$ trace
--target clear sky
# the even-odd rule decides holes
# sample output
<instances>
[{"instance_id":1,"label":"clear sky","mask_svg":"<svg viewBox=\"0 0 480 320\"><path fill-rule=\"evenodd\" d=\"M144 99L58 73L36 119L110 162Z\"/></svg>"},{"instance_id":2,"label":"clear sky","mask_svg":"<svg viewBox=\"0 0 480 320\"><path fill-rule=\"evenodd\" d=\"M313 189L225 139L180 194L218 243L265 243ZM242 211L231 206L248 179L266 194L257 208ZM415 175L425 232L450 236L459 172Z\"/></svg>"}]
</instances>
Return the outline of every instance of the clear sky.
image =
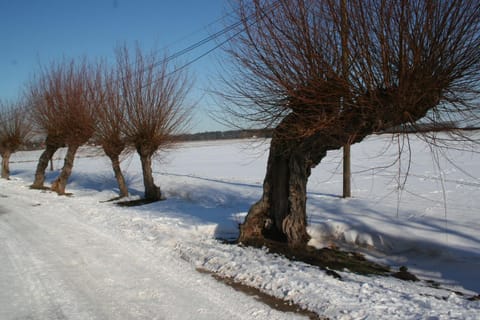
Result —
<instances>
[{"instance_id":1,"label":"clear sky","mask_svg":"<svg viewBox=\"0 0 480 320\"><path fill-rule=\"evenodd\" d=\"M133 46L137 40L145 50L155 49L164 50L171 54L203 39L225 27L225 22L220 19L229 11L228 0L0 0L0 99L15 99L41 64L45 65L54 60L86 56L93 59L100 58L111 59L115 47L124 43ZM208 55L192 65L190 69L196 80L194 92L194 97L203 97L203 93L218 67L218 61L215 57L222 53L217 49L213 54ZM209 99L201 98L192 131L196 132L222 129L219 125L207 118L205 110L209 108ZM212 42L180 58L176 63L181 65L197 57L215 46L216 42Z\"/></svg>"}]
</instances>

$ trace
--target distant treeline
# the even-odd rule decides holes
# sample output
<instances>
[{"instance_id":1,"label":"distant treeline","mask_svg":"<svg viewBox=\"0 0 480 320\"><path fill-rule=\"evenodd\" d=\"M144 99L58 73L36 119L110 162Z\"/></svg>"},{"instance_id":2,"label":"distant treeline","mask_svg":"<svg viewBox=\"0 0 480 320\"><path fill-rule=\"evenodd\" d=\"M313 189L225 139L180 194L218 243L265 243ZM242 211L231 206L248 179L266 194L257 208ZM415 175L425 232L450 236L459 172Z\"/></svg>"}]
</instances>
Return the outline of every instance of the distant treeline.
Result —
<instances>
[{"instance_id":1,"label":"distant treeline","mask_svg":"<svg viewBox=\"0 0 480 320\"><path fill-rule=\"evenodd\" d=\"M270 138L272 134L272 129L251 129L249 130L242 130L220 131L204 132L200 133L190 134L186 134L178 136L178 140L183 141L200 141L213 140L236 139L259 138Z\"/></svg>"},{"instance_id":2,"label":"distant treeline","mask_svg":"<svg viewBox=\"0 0 480 320\"><path fill-rule=\"evenodd\" d=\"M421 123L412 125L413 124L407 124L396 127L391 128L377 133L377 134L390 133L407 133L430 132L444 132L458 130L463 130L468 131L479 130L480 128L475 126L460 126L454 122L441 122L443 123L430 124L426 123L421 125Z\"/></svg>"},{"instance_id":3,"label":"distant treeline","mask_svg":"<svg viewBox=\"0 0 480 320\"><path fill-rule=\"evenodd\" d=\"M259 138L271 138L272 134L272 129L251 129L249 130L214 131L191 134L186 134L178 136L178 141L196 141L217 140L236 139ZM471 126L467 127L460 127L454 122L447 122L435 125L429 124L404 125L376 133L379 134L404 133L427 132L436 132L456 130L480 130L480 128Z\"/></svg>"},{"instance_id":4,"label":"distant treeline","mask_svg":"<svg viewBox=\"0 0 480 320\"><path fill-rule=\"evenodd\" d=\"M199 141L216 140L239 139L264 138L271 138L272 134L272 129L248 129L243 130L216 131L179 135L176 141ZM480 127L472 126L460 128L453 123L442 123L444 124L434 126L427 124L418 124L414 126L410 125L397 127L377 133L378 134L405 133L425 132L434 131L466 130L467 131L480 130ZM35 141L28 142L20 149L25 150L36 150L44 148L44 142L37 140ZM93 146L96 143L90 142Z\"/></svg>"}]
</instances>

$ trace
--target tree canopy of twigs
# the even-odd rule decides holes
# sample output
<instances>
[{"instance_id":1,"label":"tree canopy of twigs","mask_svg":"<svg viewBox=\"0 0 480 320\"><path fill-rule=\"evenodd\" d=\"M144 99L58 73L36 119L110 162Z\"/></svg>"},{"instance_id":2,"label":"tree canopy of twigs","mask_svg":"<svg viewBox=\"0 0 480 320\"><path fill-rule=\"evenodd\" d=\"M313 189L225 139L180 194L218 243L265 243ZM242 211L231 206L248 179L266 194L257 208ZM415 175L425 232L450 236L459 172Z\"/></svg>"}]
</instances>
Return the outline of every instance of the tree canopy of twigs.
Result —
<instances>
[{"instance_id":1,"label":"tree canopy of twigs","mask_svg":"<svg viewBox=\"0 0 480 320\"><path fill-rule=\"evenodd\" d=\"M306 231L306 185L311 169L319 163L328 150L337 149L348 143L359 142L369 134L408 124L415 125L421 122L439 123L448 120L462 121L479 117L480 55L480 4L474 0L347 0L343 11L339 0L239 0L236 7L239 19L243 22L241 33L231 43L227 51L233 61L222 96L227 102L227 114L236 119L274 128L262 199L252 207L241 229L240 241L247 243L263 242L266 237L285 241L294 246L305 244L309 237Z\"/></svg>"},{"instance_id":2,"label":"tree canopy of twigs","mask_svg":"<svg viewBox=\"0 0 480 320\"><path fill-rule=\"evenodd\" d=\"M118 77L118 73L115 68L109 68L99 64L96 68L96 74L94 83L94 89L96 93L95 100L96 100L94 141L102 147L105 153L111 161L113 170L119 187L120 198L125 197L129 194L125 179L120 166L120 156L126 150L127 144L125 135L123 131L126 124L126 113L124 100L120 90L120 80Z\"/></svg>"},{"instance_id":3,"label":"tree canopy of twigs","mask_svg":"<svg viewBox=\"0 0 480 320\"><path fill-rule=\"evenodd\" d=\"M60 194L65 194L65 188L71 173L76 152L79 147L88 141L94 131L94 97L96 93L91 84L93 76L92 71L85 59L78 62L74 60L52 63L48 68L44 68L38 77L32 83L29 88L29 97L32 107L31 112L32 118L40 130L46 134L46 148L39 160L34 182L32 187L43 188L44 178L44 173L49 161L57 149L63 146L68 147L61 173L53 183L51 189Z\"/></svg>"},{"instance_id":4,"label":"tree canopy of twigs","mask_svg":"<svg viewBox=\"0 0 480 320\"><path fill-rule=\"evenodd\" d=\"M34 126L34 130L37 134L45 137L45 149L42 153L39 159L36 170L33 184L31 186L32 188L43 189L45 180L45 171L49 162L57 150L65 145L65 133L61 124L63 113L59 111L59 106L53 103L53 92L60 84L54 82L47 69L43 69L40 74L38 74L32 79L28 85L26 94L28 98L29 110L29 115Z\"/></svg>"},{"instance_id":5,"label":"tree canopy of twigs","mask_svg":"<svg viewBox=\"0 0 480 320\"><path fill-rule=\"evenodd\" d=\"M142 168L146 199L154 201L162 198L160 188L155 184L152 173L152 158L158 150L166 148L174 142L174 136L184 132L188 127L190 121L191 109L187 104L186 98L191 86L185 69L175 71L171 69L166 58L159 61L155 53L143 54L138 45L132 57L126 47L118 47L116 52L118 76L121 94L124 105L126 121L123 130L127 143L132 145L140 157Z\"/></svg>"},{"instance_id":6,"label":"tree canopy of twigs","mask_svg":"<svg viewBox=\"0 0 480 320\"><path fill-rule=\"evenodd\" d=\"M27 142L31 135L32 129L31 123L28 118L25 117L25 106L19 102L6 102L0 101L0 155L2 158L2 166L1 177L5 179L9 179L10 172L9 167L9 161L11 154L15 153L21 146Z\"/></svg>"}]
</instances>

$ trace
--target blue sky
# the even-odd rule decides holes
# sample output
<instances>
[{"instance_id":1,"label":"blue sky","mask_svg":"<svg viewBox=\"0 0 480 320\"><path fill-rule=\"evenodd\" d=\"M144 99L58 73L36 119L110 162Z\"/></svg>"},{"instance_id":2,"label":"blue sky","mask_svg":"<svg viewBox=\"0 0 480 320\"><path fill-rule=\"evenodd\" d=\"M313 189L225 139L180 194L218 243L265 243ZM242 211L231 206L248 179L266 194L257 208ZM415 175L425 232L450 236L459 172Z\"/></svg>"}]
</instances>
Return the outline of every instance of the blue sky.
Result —
<instances>
[{"instance_id":1,"label":"blue sky","mask_svg":"<svg viewBox=\"0 0 480 320\"><path fill-rule=\"evenodd\" d=\"M223 28L225 22L218 20L229 11L228 0L38 0L0 0L0 99L15 99L41 64L45 65L54 60L86 56L90 58L111 58L115 47L124 43L132 46L137 40L143 48L165 50L171 54L196 42ZM196 80L193 95L201 98L210 78L214 78L218 63L217 57L222 52L218 50L192 65L190 69ZM192 131L207 131L219 129L219 125L207 118L204 110L210 107L209 99L202 99L199 104L197 115ZM182 64L198 56L213 47L216 43L211 43L180 58L177 63Z\"/></svg>"}]
</instances>

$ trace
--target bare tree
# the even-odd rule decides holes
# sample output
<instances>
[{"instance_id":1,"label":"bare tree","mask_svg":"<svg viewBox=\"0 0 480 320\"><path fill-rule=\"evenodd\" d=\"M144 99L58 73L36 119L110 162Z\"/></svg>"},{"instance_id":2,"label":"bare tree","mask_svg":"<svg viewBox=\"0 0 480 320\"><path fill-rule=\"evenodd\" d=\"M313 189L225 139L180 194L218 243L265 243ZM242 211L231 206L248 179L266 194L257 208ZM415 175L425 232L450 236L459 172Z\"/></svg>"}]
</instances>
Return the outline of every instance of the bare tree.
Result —
<instances>
[{"instance_id":1,"label":"bare tree","mask_svg":"<svg viewBox=\"0 0 480 320\"><path fill-rule=\"evenodd\" d=\"M32 114L37 123L47 134L46 142L47 146L45 151L40 158L33 187L43 187L44 177L44 172L51 158L56 150L63 145L67 145L67 151L64 161L64 165L59 175L52 184L51 189L61 195L65 194L65 188L72 170L76 152L81 145L85 144L92 135L94 130L93 108L92 87L89 83L92 79L91 71L85 59L78 63L73 60L51 65L49 69L44 70L37 84L31 87L31 97L33 104L33 110Z\"/></svg>"},{"instance_id":2,"label":"bare tree","mask_svg":"<svg viewBox=\"0 0 480 320\"><path fill-rule=\"evenodd\" d=\"M10 173L9 166L10 156L17 151L19 147L27 141L31 133L32 128L31 123L25 115L26 113L23 105L19 103L9 103L0 101L0 155L2 158L2 162L1 177L5 179L9 179Z\"/></svg>"},{"instance_id":3,"label":"bare tree","mask_svg":"<svg viewBox=\"0 0 480 320\"><path fill-rule=\"evenodd\" d=\"M59 81L54 76L56 67L53 64L49 69L43 68L40 73L29 83L27 91L28 103L30 107L29 113L34 125L34 130L38 134L45 136L45 150L40 155L35 174L34 181L30 188L39 189L44 189L45 175L45 171L55 152L60 148L65 146L65 137L64 126L62 125L64 114L61 109L55 98L56 92L61 90Z\"/></svg>"},{"instance_id":4,"label":"bare tree","mask_svg":"<svg viewBox=\"0 0 480 320\"><path fill-rule=\"evenodd\" d=\"M120 80L116 70L98 66L94 84L94 91L96 94L96 101L95 122L96 126L94 136L95 142L101 145L105 153L111 161L113 170L119 187L120 197L127 197L129 194L125 179L120 166L120 156L126 149L126 138L122 130L126 124L125 103L120 91Z\"/></svg>"},{"instance_id":5,"label":"bare tree","mask_svg":"<svg viewBox=\"0 0 480 320\"><path fill-rule=\"evenodd\" d=\"M94 86L90 85L93 75L92 71L85 60L78 63L72 60L71 62L60 68L57 76L62 77L61 82L63 86L62 90L58 99L64 115L62 124L62 130L65 134L65 141L67 150L64 161L64 165L59 175L52 184L51 189L61 195L65 194L65 190L67 183L72 171L76 153L79 147L86 143L92 137L95 128L94 124L95 96Z\"/></svg>"},{"instance_id":6,"label":"bare tree","mask_svg":"<svg viewBox=\"0 0 480 320\"><path fill-rule=\"evenodd\" d=\"M227 112L239 119L274 128L261 199L251 207L245 221L241 226L239 241L248 244L263 244L273 239L286 242L293 247L302 247L309 239L306 229L306 186L312 168L319 164L328 151L358 142L371 133L428 119L433 122L452 117L462 119L478 116L478 100L480 73L480 4L474 0L351 0L344 3L334 0L240 0L237 7L238 17L242 22L242 29L227 50L233 60L230 76L226 81L227 88L222 95L228 102ZM342 32L343 18L348 17L349 33Z\"/></svg>"},{"instance_id":7,"label":"bare tree","mask_svg":"<svg viewBox=\"0 0 480 320\"><path fill-rule=\"evenodd\" d=\"M141 160L146 199L154 201L162 198L161 190L154 182L152 171L152 158L158 150L167 147L175 140L174 135L182 133L188 126L190 118L190 108L186 106L186 97L190 89L190 85L184 69L171 71L168 64L168 60L164 59L159 62L155 54L143 55L138 45L133 58L129 56L128 50L125 46L117 50L117 66L121 83L121 92L124 100L126 113L126 123L124 127L124 133L129 143L134 146Z\"/></svg>"}]
</instances>

